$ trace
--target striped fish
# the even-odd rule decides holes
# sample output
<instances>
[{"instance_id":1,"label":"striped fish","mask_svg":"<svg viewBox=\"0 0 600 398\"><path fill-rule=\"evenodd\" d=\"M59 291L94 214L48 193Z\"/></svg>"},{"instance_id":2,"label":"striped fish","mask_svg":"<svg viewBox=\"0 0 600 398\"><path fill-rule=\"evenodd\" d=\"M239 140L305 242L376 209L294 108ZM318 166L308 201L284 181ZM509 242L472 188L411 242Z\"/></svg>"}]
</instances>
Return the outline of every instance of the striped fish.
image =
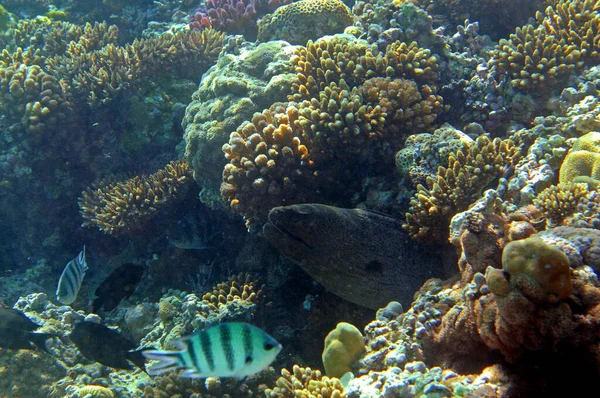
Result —
<instances>
[{"instance_id":1,"label":"striped fish","mask_svg":"<svg viewBox=\"0 0 600 398\"><path fill-rule=\"evenodd\" d=\"M148 367L148 373L152 376L159 375L174 370L183 369L179 376L188 378L227 377L241 379L261 371L271 364L283 347L276 340L262 330L250 324L233 322L219 324L174 341L179 351L170 351L150 350L141 352L147 359L160 361Z\"/></svg>"},{"instance_id":2,"label":"striped fish","mask_svg":"<svg viewBox=\"0 0 600 398\"><path fill-rule=\"evenodd\" d=\"M79 254L79 255L68 263L63 271L59 280L56 293L58 301L66 305L72 304L75 300L80 289L83 279L88 268L85 257L85 245L83 249Z\"/></svg>"}]
</instances>

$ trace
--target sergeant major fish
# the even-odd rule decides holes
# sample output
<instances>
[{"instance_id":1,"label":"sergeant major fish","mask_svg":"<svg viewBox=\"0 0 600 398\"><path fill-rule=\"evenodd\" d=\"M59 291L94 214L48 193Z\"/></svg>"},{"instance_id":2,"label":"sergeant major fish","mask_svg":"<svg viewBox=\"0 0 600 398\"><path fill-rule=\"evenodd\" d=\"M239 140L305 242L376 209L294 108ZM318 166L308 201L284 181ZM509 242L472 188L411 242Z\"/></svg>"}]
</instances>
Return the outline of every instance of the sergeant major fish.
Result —
<instances>
[{"instance_id":1,"label":"sergeant major fish","mask_svg":"<svg viewBox=\"0 0 600 398\"><path fill-rule=\"evenodd\" d=\"M148 372L151 376L158 375L177 369L185 369L179 376L190 378L205 378L210 376L221 377L229 377L241 379L261 371L271 364L283 347L272 337L262 330L250 324L232 322L215 325L173 342L181 351L172 351L149 350L141 352L147 359L160 361L148 367Z\"/></svg>"},{"instance_id":2,"label":"sergeant major fish","mask_svg":"<svg viewBox=\"0 0 600 398\"><path fill-rule=\"evenodd\" d=\"M58 301L66 305L70 305L74 302L81 287L84 276L88 269L85 256L85 245L79 255L68 263L63 271L59 280L56 294Z\"/></svg>"}]
</instances>

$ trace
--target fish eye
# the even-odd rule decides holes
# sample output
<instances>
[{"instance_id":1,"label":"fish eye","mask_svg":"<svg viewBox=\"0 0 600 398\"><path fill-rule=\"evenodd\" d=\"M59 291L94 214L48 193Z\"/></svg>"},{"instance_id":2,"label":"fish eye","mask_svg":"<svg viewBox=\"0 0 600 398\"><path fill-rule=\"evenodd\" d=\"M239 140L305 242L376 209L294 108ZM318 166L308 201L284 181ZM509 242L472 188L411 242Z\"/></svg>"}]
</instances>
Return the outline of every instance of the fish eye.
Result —
<instances>
[{"instance_id":1,"label":"fish eye","mask_svg":"<svg viewBox=\"0 0 600 398\"><path fill-rule=\"evenodd\" d=\"M266 342L264 345L264 349L267 351L269 351L273 349L276 345L271 342Z\"/></svg>"}]
</instances>

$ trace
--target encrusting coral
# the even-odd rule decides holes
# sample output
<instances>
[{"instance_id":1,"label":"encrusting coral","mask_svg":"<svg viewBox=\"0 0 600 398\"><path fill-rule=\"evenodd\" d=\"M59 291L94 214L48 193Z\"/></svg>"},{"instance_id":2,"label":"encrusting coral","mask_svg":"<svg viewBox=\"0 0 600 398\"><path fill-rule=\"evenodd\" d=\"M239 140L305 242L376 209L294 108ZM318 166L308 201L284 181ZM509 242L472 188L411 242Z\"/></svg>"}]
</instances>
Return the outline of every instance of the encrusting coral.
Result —
<instances>
[{"instance_id":1,"label":"encrusting coral","mask_svg":"<svg viewBox=\"0 0 600 398\"><path fill-rule=\"evenodd\" d=\"M343 32L344 28L353 24L353 17L350 10L341 0L302 0L280 7L271 14L268 14L258 22L258 40L262 42L277 39L287 41L292 44L305 44L307 40L314 39L327 35Z\"/></svg>"},{"instance_id":2,"label":"encrusting coral","mask_svg":"<svg viewBox=\"0 0 600 398\"><path fill-rule=\"evenodd\" d=\"M444 240L448 235L448 228L449 222L453 215L465 209L480 195L482 190L490 183L504 174L508 168L517 164L521 157L521 149L511 139L501 140L497 138L491 141L485 136L479 136L474 145L465 151L459 150L449 157L448 166L438 168L436 178L426 177L427 187L419 185L415 194L411 200L410 210L406 215L406 222L404 226L411 236L420 239L431 239Z\"/></svg>"},{"instance_id":3,"label":"encrusting coral","mask_svg":"<svg viewBox=\"0 0 600 398\"><path fill-rule=\"evenodd\" d=\"M83 226L93 226L97 227L106 234L117 235L138 230L158 212L169 204L184 196L188 188L193 181L191 173L186 160L171 162L164 168L149 176L137 176L126 181L106 184L83 192L79 200L80 211L84 219Z\"/></svg>"}]
</instances>

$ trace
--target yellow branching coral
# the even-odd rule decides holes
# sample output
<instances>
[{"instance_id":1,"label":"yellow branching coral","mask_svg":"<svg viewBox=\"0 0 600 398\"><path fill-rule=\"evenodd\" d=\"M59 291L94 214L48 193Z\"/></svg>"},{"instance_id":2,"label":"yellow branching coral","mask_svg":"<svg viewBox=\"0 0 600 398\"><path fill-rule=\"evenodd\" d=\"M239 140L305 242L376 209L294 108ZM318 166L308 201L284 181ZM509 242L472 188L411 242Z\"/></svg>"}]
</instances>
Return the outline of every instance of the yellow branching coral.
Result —
<instances>
[{"instance_id":1,"label":"yellow branching coral","mask_svg":"<svg viewBox=\"0 0 600 398\"><path fill-rule=\"evenodd\" d=\"M442 104L443 100L440 96L435 94L431 87L427 85L418 86L415 81L406 79L378 78L373 78L366 81L360 88L360 92L368 103L379 104L380 108L387 114L386 131L396 138L403 138L407 134L425 131L431 127L438 116L445 108Z\"/></svg>"},{"instance_id":2,"label":"yellow branching coral","mask_svg":"<svg viewBox=\"0 0 600 398\"><path fill-rule=\"evenodd\" d=\"M80 211L85 221L82 226L95 226L107 234L116 235L137 230L154 216L159 210L175 200L182 197L193 180L186 160L171 162L164 168L149 176L137 176L123 182L106 184L96 188L88 188L79 199Z\"/></svg>"},{"instance_id":3,"label":"yellow branching coral","mask_svg":"<svg viewBox=\"0 0 600 398\"><path fill-rule=\"evenodd\" d=\"M468 151L458 151L449 157L448 167L439 167L436 178L426 177L427 188L418 184L417 191L411 200L410 210L406 215L406 222L404 226L411 236L420 239L432 238L444 240L448 235L448 228L451 217L458 212L466 210L488 184L505 173L507 168L515 165L521 157L521 150L511 139L501 140L497 138L491 141L485 136L480 136Z\"/></svg>"},{"instance_id":4,"label":"yellow branching coral","mask_svg":"<svg viewBox=\"0 0 600 398\"><path fill-rule=\"evenodd\" d=\"M231 302L242 300L257 304L265 297L263 291L265 285L259 286L250 273L241 273L231 277L225 282L220 283L213 287L211 291L204 294L201 298L209 303L210 309L216 311L221 306L226 305Z\"/></svg>"},{"instance_id":5,"label":"yellow branching coral","mask_svg":"<svg viewBox=\"0 0 600 398\"><path fill-rule=\"evenodd\" d=\"M297 80L292 87L293 94L289 96L289 100L299 101L313 98L332 82L338 84L342 79L351 87L359 86L369 79L379 77L401 78L414 80L420 84L436 84L438 67L436 58L432 56L430 50L421 48L414 42L407 44L399 41L389 45L385 53L380 52L376 46L350 36L338 36L322 38L314 42L309 41L306 46L298 48L291 60L296 68ZM432 86L430 91L435 92L437 87Z\"/></svg>"},{"instance_id":6,"label":"yellow branching coral","mask_svg":"<svg viewBox=\"0 0 600 398\"><path fill-rule=\"evenodd\" d=\"M89 385L81 388L77 391L78 395L82 397L103 398L113 398L116 396L112 390L106 387L98 385Z\"/></svg>"},{"instance_id":7,"label":"yellow branching coral","mask_svg":"<svg viewBox=\"0 0 600 398\"><path fill-rule=\"evenodd\" d=\"M344 395L344 389L339 379L322 376L320 371L309 368L303 368L294 364L291 374L285 367L281 372L282 376L277 380L276 385L273 389L268 389L264 392L268 398L342 398Z\"/></svg>"},{"instance_id":8,"label":"yellow branching coral","mask_svg":"<svg viewBox=\"0 0 600 398\"><path fill-rule=\"evenodd\" d=\"M297 185L307 188L315 185L315 177L312 170L313 164L307 147L302 143L301 134L295 122L300 118L296 106L276 104L269 109L254 115L251 122L245 122L231 135L229 143L222 146L226 157L230 162L224 167L221 191L222 196L238 212L244 215L249 226L257 219L264 218L272 207L287 203L291 204L309 200L311 196L304 196L302 192L310 195L311 189L296 190Z\"/></svg>"},{"instance_id":9,"label":"yellow branching coral","mask_svg":"<svg viewBox=\"0 0 600 398\"><path fill-rule=\"evenodd\" d=\"M577 183L568 182L564 183L560 183L556 186L552 186L545 189L535 198L533 202L537 209L541 212L543 217L546 218L550 226L554 226L561 225L565 219L572 216L578 211L578 207L589 195L588 185L584 183Z\"/></svg>"},{"instance_id":10,"label":"yellow branching coral","mask_svg":"<svg viewBox=\"0 0 600 398\"><path fill-rule=\"evenodd\" d=\"M597 61L599 57L600 23L600 16L597 11L600 3L596 0L563 0L547 8L544 13L536 12L536 26L528 25L516 29L515 33L511 35L509 40L502 40L493 52L491 64L510 76L513 87L523 90L532 90L551 86L562 76L582 67L586 60Z\"/></svg>"}]
</instances>

